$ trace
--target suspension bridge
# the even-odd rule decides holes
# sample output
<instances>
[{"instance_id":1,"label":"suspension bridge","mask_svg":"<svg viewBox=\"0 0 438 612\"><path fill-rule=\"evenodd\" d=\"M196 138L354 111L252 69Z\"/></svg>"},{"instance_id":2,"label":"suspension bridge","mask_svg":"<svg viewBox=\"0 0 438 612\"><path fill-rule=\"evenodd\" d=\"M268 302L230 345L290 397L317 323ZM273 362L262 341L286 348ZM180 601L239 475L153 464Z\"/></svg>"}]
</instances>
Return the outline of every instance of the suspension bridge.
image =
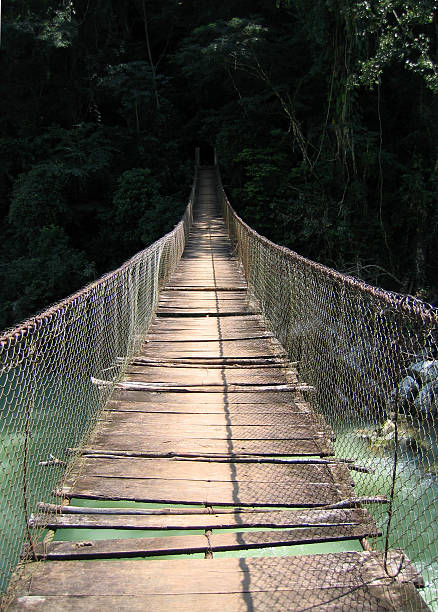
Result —
<instances>
[{"instance_id":1,"label":"suspension bridge","mask_svg":"<svg viewBox=\"0 0 438 612\"><path fill-rule=\"evenodd\" d=\"M199 166L185 217L172 232L115 271L0 338L5 423L2 432L10 469L3 485L3 543L1 569L6 593L2 604L10 610L152 610L322 610L429 610L437 599L430 588L428 604L419 594L426 581L433 586L431 542L436 528L430 510L437 504L432 492L409 512L412 529L407 536L398 518L408 513L397 488L401 465L413 465L412 447L424 463L433 464L433 424L430 404L417 402L425 388L404 392L408 370L421 361L433 363L437 311L417 300L385 292L312 262L259 236L236 215L224 194L216 166ZM403 479L409 497L426 473L425 469ZM381 443L381 453L363 455L353 443L359 440L359 449ZM414 428L414 406L418 437L406 427Z\"/></svg>"}]
</instances>

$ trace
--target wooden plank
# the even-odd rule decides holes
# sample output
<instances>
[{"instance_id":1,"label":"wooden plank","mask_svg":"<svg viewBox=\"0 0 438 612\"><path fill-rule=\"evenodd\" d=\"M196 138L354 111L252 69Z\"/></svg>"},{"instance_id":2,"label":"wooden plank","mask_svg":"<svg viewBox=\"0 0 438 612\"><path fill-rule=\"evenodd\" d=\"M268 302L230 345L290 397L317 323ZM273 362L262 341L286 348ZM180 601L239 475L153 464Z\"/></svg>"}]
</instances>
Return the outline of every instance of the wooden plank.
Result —
<instances>
[{"instance_id":1,"label":"wooden plank","mask_svg":"<svg viewBox=\"0 0 438 612\"><path fill-rule=\"evenodd\" d=\"M237 370L247 371L258 370L261 368L265 371L269 371L274 372L283 371L281 368L288 369L287 361L283 358L271 357L273 358L257 358L244 360L225 358L199 358L195 357L186 359L182 358L173 358L166 361L164 358L156 358L155 360L146 358L134 359L128 365L129 368L135 367L144 369L163 368L176 368L190 370L200 370L208 368L210 370L219 370L222 372Z\"/></svg>"},{"instance_id":2,"label":"wooden plank","mask_svg":"<svg viewBox=\"0 0 438 612\"><path fill-rule=\"evenodd\" d=\"M217 440L206 439L172 440L147 438L142 434L132 434L128 436L114 433L107 435L103 433L96 432L89 445L97 450L130 451L145 453L199 453L238 455L274 456L279 455L291 456L308 455L333 455L333 447L330 441L323 438L319 438L300 440Z\"/></svg>"},{"instance_id":3,"label":"wooden plank","mask_svg":"<svg viewBox=\"0 0 438 612\"><path fill-rule=\"evenodd\" d=\"M238 317L229 317L220 324L226 329L231 329L235 327L239 328L254 327L261 329L265 328L264 320L259 314L249 313L247 315ZM165 322L172 326L177 327L181 325L195 327L198 320L196 317L188 317L182 321L176 321L171 319L167 322L163 321L163 318L155 317L152 322L152 327L158 326L163 327ZM209 321L204 319L200 324L200 329L211 327L215 322L214 320Z\"/></svg>"},{"instance_id":4,"label":"wooden plank","mask_svg":"<svg viewBox=\"0 0 438 612\"><path fill-rule=\"evenodd\" d=\"M245 288L241 290L237 290L233 288L224 291L218 287L213 286L210 291L205 288L201 291L193 290L188 291L174 288L170 291L166 288L163 289L160 294L160 300L168 299L171 300L179 300L183 299L188 301L192 301L214 299L225 299L229 300L240 299L238 300L246 299L247 294Z\"/></svg>"},{"instance_id":5,"label":"wooden plank","mask_svg":"<svg viewBox=\"0 0 438 612\"><path fill-rule=\"evenodd\" d=\"M184 317L188 316L209 317L217 317L238 316L247 314L249 312L258 312L248 307L242 307L236 308L232 307L210 308L203 308L188 310L184 308L180 310L175 309L166 309L159 306L156 311L156 316L161 317Z\"/></svg>"},{"instance_id":6,"label":"wooden plank","mask_svg":"<svg viewBox=\"0 0 438 612\"><path fill-rule=\"evenodd\" d=\"M279 358L275 356L263 357L265 358L244 357L232 359L233 358L205 358L201 357L187 358L180 357L167 360L164 358L153 358L135 357L130 363L130 365L153 367L206 367L230 368L234 367L243 368L249 367L250 368L262 366L263 367L274 367L287 366L288 362L283 358Z\"/></svg>"},{"instance_id":7,"label":"wooden plank","mask_svg":"<svg viewBox=\"0 0 438 612\"><path fill-rule=\"evenodd\" d=\"M202 335L208 333L215 333L218 340L218 332L222 340L226 334L233 338L238 338L238 334L243 332L264 333L267 337L271 337L259 315L249 314L248 315L235 317L231 316L223 319L223 320L194 317L186 317L183 319L179 319L160 317L154 319L149 330L150 334L162 334L174 332L187 331L193 332L194 336L193 339L196 339L198 335ZM220 330L218 324L218 323L220 323Z\"/></svg>"},{"instance_id":8,"label":"wooden plank","mask_svg":"<svg viewBox=\"0 0 438 612\"><path fill-rule=\"evenodd\" d=\"M284 351L272 351L270 347L253 344L252 341L244 341L249 345L244 349L238 346L241 340L224 340L220 342L210 341L197 342L192 340L187 342L153 342L143 345L141 351L141 355L147 357L164 357L169 358L181 356L191 358L196 357L219 358L225 357L232 358L239 358L242 354L242 349L247 356L262 357L275 354L280 357L286 357Z\"/></svg>"},{"instance_id":9,"label":"wooden plank","mask_svg":"<svg viewBox=\"0 0 438 612\"><path fill-rule=\"evenodd\" d=\"M268 405L273 407L281 404L288 405L293 405L296 399L296 394L293 392L271 392L253 394L249 392L241 393L218 391L215 393L206 394L202 392L177 393L167 392L163 392L125 391L121 389L116 389L113 394L113 401L129 399L131 401L146 402L150 402L154 404L162 404L172 405L181 404L209 406L214 405L220 405L224 409L225 406L229 411L234 407L244 406L245 410L250 410L253 405L257 406Z\"/></svg>"},{"instance_id":10,"label":"wooden plank","mask_svg":"<svg viewBox=\"0 0 438 612\"><path fill-rule=\"evenodd\" d=\"M279 383L273 382L264 384L262 383L230 383L220 384L210 383L205 385L193 383L151 382L145 382L138 380L125 380L116 384L117 389L137 391L159 391L188 393L192 392L215 393L219 392L234 393L240 393L245 392L254 393L277 392L283 392L288 391L295 392L312 390L305 385L300 385L288 383ZM129 376L131 379L134 375Z\"/></svg>"},{"instance_id":11,"label":"wooden plank","mask_svg":"<svg viewBox=\"0 0 438 612\"><path fill-rule=\"evenodd\" d=\"M165 295L161 294L158 303L159 308L186 308L188 313L194 308L206 308L210 307L215 308L229 307L233 306L236 310L240 308L244 309L249 307L249 303L247 297L243 295L236 296L227 291L223 296L217 292L208 293L202 290L201 295L196 295L195 292L191 292L191 295L183 295L173 291L173 295Z\"/></svg>"},{"instance_id":12,"label":"wooden plank","mask_svg":"<svg viewBox=\"0 0 438 612\"><path fill-rule=\"evenodd\" d=\"M238 550L246 550L280 546L290 546L306 544L358 539L377 534L370 524L357 525L347 525L289 530L278 530L265 532L235 533L218 534L214 533L208 537L204 535L132 538L70 542L53 542L47 545L39 542L34 548L34 554L47 560L56 560L118 558L145 556L198 553Z\"/></svg>"},{"instance_id":13,"label":"wooden plank","mask_svg":"<svg viewBox=\"0 0 438 612\"><path fill-rule=\"evenodd\" d=\"M289 483L292 487L296 482L321 483L347 483L351 486L352 482L348 467L344 465L306 464L258 464L205 462L195 461L180 461L172 459L122 458L92 458L88 457L82 462L81 469L88 476L94 476L126 478L157 478L206 481L234 482ZM333 478L333 472L336 468L337 479Z\"/></svg>"},{"instance_id":14,"label":"wooden plank","mask_svg":"<svg viewBox=\"0 0 438 612\"><path fill-rule=\"evenodd\" d=\"M247 356L272 355L278 354L285 355L285 351L274 351L270 338L263 338L255 340L227 339L208 340L203 342L201 347L198 345L196 335L192 335L190 340L182 346L176 346L185 351L186 357L190 357L196 354L196 348L200 352L205 352L209 351L210 353L223 351L217 357L226 357L228 356L238 358L243 355ZM156 351L159 347L164 351L175 349L172 340L167 340L160 343L160 347L157 346L159 342L154 342L153 350ZM150 348L146 342L141 349L139 354L145 356ZM234 354L227 355L231 350Z\"/></svg>"},{"instance_id":15,"label":"wooden plank","mask_svg":"<svg viewBox=\"0 0 438 612\"><path fill-rule=\"evenodd\" d=\"M70 528L144 530L161 530L226 529L262 527L267 528L283 528L326 527L338 525L366 525L370 532L378 531L367 510L360 509L326 510L314 509L305 510L258 512L238 512L226 514L156 515L140 515L54 514L49 513L32 515L28 524L33 528L47 527L51 529Z\"/></svg>"},{"instance_id":16,"label":"wooden plank","mask_svg":"<svg viewBox=\"0 0 438 612\"><path fill-rule=\"evenodd\" d=\"M240 286L217 286L213 284L210 286L203 287L202 289L208 291L238 291L247 292L247 285L242 283ZM163 292L170 291L182 291L186 292L193 291L199 291L199 288L191 285L184 286L180 286L166 285L163 290Z\"/></svg>"},{"instance_id":17,"label":"wooden plank","mask_svg":"<svg viewBox=\"0 0 438 612\"><path fill-rule=\"evenodd\" d=\"M297 477L287 483L237 482L227 482L195 480L183 480L144 478L126 478L90 476L83 474L72 487L67 486L62 488L61 494L67 497L76 497L96 499L127 500L158 503L181 503L185 504L200 503L207 505L270 506L313 507L329 505L351 497L352 491L350 486L340 483L310 483Z\"/></svg>"},{"instance_id":18,"label":"wooden plank","mask_svg":"<svg viewBox=\"0 0 438 612\"><path fill-rule=\"evenodd\" d=\"M241 559L210 559L207 563L204 559L178 560L158 560L152 563L140 560L115 560L110 564L104 561L96 561L91 564L86 561L52 561L34 564L28 572L32 578L29 582L28 595L62 595L66 596L107 595L180 595L184 593L212 593L216 595L228 593L240 593L245 584L254 592L290 590L292 584L296 592L313 590L317 592L321 589L348 586L350 590L356 587L392 585L395 581L385 575L380 554L363 551L304 556L293 556L277 558L246 558L243 563ZM398 583L411 582L413 575L419 576L407 559L397 579ZM400 554L395 558L400 561Z\"/></svg>"},{"instance_id":19,"label":"wooden plank","mask_svg":"<svg viewBox=\"0 0 438 612\"><path fill-rule=\"evenodd\" d=\"M364 610L385 612L407 610L414 612L426 612L430 610L411 584L395 584L388 586L371 585L363 588L339 587L320 588L318 592L313 588L296 590L292 585L286 590L279 592L267 591L231 593L223 594L219 597L215 594L180 594L176 600L174 595L128 595L116 596L107 594L98 596L83 595L77 596L31 595L23 594L17 597L10 608L11 612L25 609L37 612L84 612L113 609L122 612L167 612L173 609L183 612L242 612L250 610L269 610L273 612L283 612L299 605L301 609L306 609L306 602L310 602L318 612L339 612L339 610Z\"/></svg>"},{"instance_id":20,"label":"wooden plank","mask_svg":"<svg viewBox=\"0 0 438 612\"><path fill-rule=\"evenodd\" d=\"M201 426L205 427L218 426L273 426L308 427L319 426L311 413L294 412L286 409L281 412L256 412L252 413L240 412L236 414L227 412L208 414L203 412L190 414L168 412L164 413L156 412L132 412L121 410L116 412L114 408L110 410L104 410L102 424L131 423L144 426L176 428L189 426Z\"/></svg>"},{"instance_id":21,"label":"wooden plank","mask_svg":"<svg viewBox=\"0 0 438 612\"><path fill-rule=\"evenodd\" d=\"M187 402L174 402L167 404L163 402L157 403L153 403L138 401L131 401L113 400L106 405L104 414L114 412L139 412L153 414L185 414L198 415L201 417L215 416L221 419L225 413L232 419L238 419L240 414L242 419L253 419L268 417L282 419L289 415L306 416L313 418L310 413L310 408L304 410L302 406L290 405L285 403L281 404L269 404L265 403L257 404L232 404L228 406L218 403L202 404ZM245 423L236 421L236 424L249 424Z\"/></svg>"},{"instance_id":22,"label":"wooden plank","mask_svg":"<svg viewBox=\"0 0 438 612\"><path fill-rule=\"evenodd\" d=\"M235 440L277 440L281 441L290 440L313 440L318 437L324 437L327 432L308 425L275 425L225 426L213 425L209 426L201 425L187 425L183 427L167 428L158 423L149 422L146 415L145 420L141 420L142 414L138 413L134 415L139 421L123 422L117 420L101 423L100 431L104 434L109 435L113 432L119 434L128 436L139 433L139 428L143 428L148 437L157 438L164 438L169 441L174 440L180 440L201 439L230 441Z\"/></svg>"},{"instance_id":23,"label":"wooden plank","mask_svg":"<svg viewBox=\"0 0 438 612\"><path fill-rule=\"evenodd\" d=\"M149 367L142 365L129 365L126 371L125 380L129 381L152 382L158 382L178 384L211 385L246 384L272 384L279 383L283 384L288 383L281 367L268 367L258 366L252 369L234 368L230 369L218 368L210 368L201 364L197 367L193 368L189 368L173 366L165 367L159 366L153 367Z\"/></svg>"},{"instance_id":24,"label":"wooden plank","mask_svg":"<svg viewBox=\"0 0 438 612\"><path fill-rule=\"evenodd\" d=\"M217 330L205 331L198 330L197 334L187 333L191 330L184 329L172 330L159 330L157 329L148 334L146 343L154 345L155 342L158 349L160 344L164 342L175 344L182 343L192 343L196 340L197 343L226 341L230 342L242 340L250 341L257 340L270 339L274 336L269 332L263 332L256 329L248 329L236 330L229 333L223 333L219 334ZM182 348L187 345L181 344ZM243 357L241 355L235 359Z\"/></svg>"}]
</instances>

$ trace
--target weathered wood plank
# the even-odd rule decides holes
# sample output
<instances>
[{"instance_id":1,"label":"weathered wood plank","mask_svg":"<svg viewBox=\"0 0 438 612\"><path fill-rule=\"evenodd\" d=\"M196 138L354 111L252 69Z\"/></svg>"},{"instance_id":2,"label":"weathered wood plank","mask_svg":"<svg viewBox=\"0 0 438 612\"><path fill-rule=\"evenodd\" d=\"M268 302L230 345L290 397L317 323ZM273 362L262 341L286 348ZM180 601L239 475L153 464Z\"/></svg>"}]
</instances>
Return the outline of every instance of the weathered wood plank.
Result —
<instances>
[{"instance_id":1,"label":"weathered wood plank","mask_svg":"<svg viewBox=\"0 0 438 612\"><path fill-rule=\"evenodd\" d=\"M144 515L123 514L119 515L85 514L57 514L49 513L32 515L30 522L30 527L37 527L46 526L51 529L70 528L110 529L166 530L205 529L249 528L253 527L276 528L322 527L340 525L358 525L366 524L368 529L376 529L368 512L364 509L354 509L330 510L316 509L251 512L236 512L221 514Z\"/></svg>"},{"instance_id":2,"label":"weathered wood plank","mask_svg":"<svg viewBox=\"0 0 438 612\"><path fill-rule=\"evenodd\" d=\"M51 561L33 564L28 572L32 577L28 589L28 595L120 595L163 594L179 596L184 593L240 593L244 587L252 592L275 591L288 591L293 586L296 592L329 588L362 587L374 585L392 585L394 580L386 576L380 554L363 551L292 557L266 558L227 559L212 559L207 562L203 559L158 561L152 563L140 560L116 560L110 564L104 561L96 561L91 564L86 561ZM411 582L418 573L406 559L397 580L398 583ZM400 554L393 553L393 562L400 561Z\"/></svg>"},{"instance_id":3,"label":"weathered wood plank","mask_svg":"<svg viewBox=\"0 0 438 612\"><path fill-rule=\"evenodd\" d=\"M201 364L196 368L187 368L175 366L165 367L159 366L153 367L149 367L142 365L129 365L126 372L125 380L129 381L152 382L158 382L178 384L205 385L256 384L283 384L288 383L281 367L265 367L259 366L253 369L233 368L234 369L212 368Z\"/></svg>"},{"instance_id":4,"label":"weathered wood plank","mask_svg":"<svg viewBox=\"0 0 438 612\"><path fill-rule=\"evenodd\" d=\"M307 425L252 425L248 426L188 425L171 428L164 427L159 423L148 422L147 416L143 421L139 418L130 422L124 422L115 420L101 423L100 431L104 434L109 435L113 432L119 434L128 436L138 433L140 427L144 427L149 437L164 438L169 441L176 440L206 439L211 440L280 440L312 440L326 435L326 431ZM133 416L141 417L141 413Z\"/></svg>"},{"instance_id":5,"label":"weathered wood plank","mask_svg":"<svg viewBox=\"0 0 438 612\"><path fill-rule=\"evenodd\" d=\"M188 301L192 301L214 299L224 299L231 300L238 299L240 300L247 299L246 288L239 290L232 288L225 290L213 286L209 291L205 287L202 291L192 290L188 291L174 288L170 291L166 288L163 289L160 294L160 300L179 300L183 299Z\"/></svg>"},{"instance_id":6,"label":"weathered wood plank","mask_svg":"<svg viewBox=\"0 0 438 612\"><path fill-rule=\"evenodd\" d=\"M338 612L342 610L366 610L384 612L398 612L405 610L416 612L426 612L430 610L411 584L396 584L389 586L370 585L363 588L339 587L320 588L318 592L313 588L296 590L291 584L289 590L248 592L218 594L179 594L176 600L175 595L128 595L116 596L107 594L98 596L83 595L60 596L20 595L8 609L12 612L20 610L33 610L37 612L80 612L116 610L120 612L166 612L175 608L180 612L239 612L248 612L248 610L269 610L273 612L281 612L294 609L306 609L310 605L319 612Z\"/></svg>"},{"instance_id":7,"label":"weathered wood plank","mask_svg":"<svg viewBox=\"0 0 438 612\"><path fill-rule=\"evenodd\" d=\"M40 543L34 547L34 553L39 557L49 560L116 558L204 552L212 552L232 550L245 550L269 547L328 542L363 538L371 535L376 536L377 532L370 523L360 525L347 525L288 530L278 530L266 532L234 533L213 533L208 538L204 535L114 539L79 542L53 542L47 545Z\"/></svg>"},{"instance_id":8,"label":"weathered wood plank","mask_svg":"<svg viewBox=\"0 0 438 612\"><path fill-rule=\"evenodd\" d=\"M239 286L217 286L213 284L210 286L206 286L202 288L202 290L209 291L240 291L244 292L247 291L247 285L243 283ZM182 291L186 292L193 291L199 291L199 288L191 285L183 286L178 286L166 285L163 290L163 292L172 291Z\"/></svg>"},{"instance_id":9,"label":"weathered wood plank","mask_svg":"<svg viewBox=\"0 0 438 612\"><path fill-rule=\"evenodd\" d=\"M197 413L182 414L169 412L163 413L151 411L147 412L130 412L126 410L120 410L116 412L117 406L105 411L102 420L104 424L132 423L140 426L183 428L187 426L201 426L205 427L218 426L257 426L306 427L321 427L310 413L295 412L286 409L282 412L256 412L252 413L240 412L236 414L227 412L208 414L203 412ZM149 410L147 405L144 410ZM136 405L130 405L132 409Z\"/></svg>"},{"instance_id":10,"label":"weathered wood plank","mask_svg":"<svg viewBox=\"0 0 438 612\"><path fill-rule=\"evenodd\" d=\"M333 446L329 440L321 438L294 440L214 440L210 439L170 440L163 438L148 438L143 434L138 433L127 436L115 433L108 435L98 431L90 442L90 446L97 450L124 451L129 451L145 453L192 453L213 454L270 456L281 455L289 456L310 455L333 455Z\"/></svg>"},{"instance_id":11,"label":"weathered wood plank","mask_svg":"<svg viewBox=\"0 0 438 612\"><path fill-rule=\"evenodd\" d=\"M261 366L265 368L270 367L281 367L288 366L288 362L283 358L273 356L264 358L242 357L237 359L227 358L205 358L201 357L187 358L175 358L171 359L159 358L151 358L137 357L132 360L129 365L153 367L204 367L231 368L235 367L242 368L252 368Z\"/></svg>"},{"instance_id":12,"label":"weathered wood plank","mask_svg":"<svg viewBox=\"0 0 438 612\"><path fill-rule=\"evenodd\" d=\"M314 507L332 504L353 496L351 487L342 483L332 483L308 482L297 477L286 483L252 482L231 482L173 479L126 478L91 476L85 474L72 486L62 487L61 494L67 497L86 497L92 499L126 500L161 503L202 503L206 505L268 506Z\"/></svg>"},{"instance_id":13,"label":"weathered wood plank","mask_svg":"<svg viewBox=\"0 0 438 612\"><path fill-rule=\"evenodd\" d=\"M113 401L122 400L127 400L155 404L162 404L170 405L183 404L209 406L214 405L220 405L222 410L225 408L230 411L232 407L239 407L243 405L245 410L251 410L251 406L256 406L269 405L269 410L273 409L278 405L282 410L285 405L296 405L296 394L293 392L279 392L253 393L249 392L241 393L219 391L207 394L200 392L179 393L165 392L126 391L121 389L116 389L113 394Z\"/></svg>"},{"instance_id":14,"label":"weathered wood plank","mask_svg":"<svg viewBox=\"0 0 438 612\"><path fill-rule=\"evenodd\" d=\"M155 341L149 347L149 343L144 344L141 349L139 354L143 356L158 356L156 352L159 348L170 358L172 351L183 351L186 357L195 356L198 352L200 357L204 353L208 354L204 356L223 357L231 357L238 358L243 355L250 357L266 356L279 355L285 356L285 352L280 350L275 351L269 338L262 338L254 340L243 340L238 338L206 340L199 345L195 334L183 344L173 343L172 339L159 342ZM148 354L153 350L152 354Z\"/></svg>"},{"instance_id":15,"label":"weathered wood plank","mask_svg":"<svg viewBox=\"0 0 438 612\"><path fill-rule=\"evenodd\" d=\"M344 483L352 486L352 481L347 465L307 464L258 464L205 462L195 461L180 461L172 459L122 458L87 458L83 459L81 470L89 476L128 478L165 479L230 482L290 483L292 487L296 482L321 483L331 484L338 483Z\"/></svg>"},{"instance_id":16,"label":"weathered wood plank","mask_svg":"<svg viewBox=\"0 0 438 612\"><path fill-rule=\"evenodd\" d=\"M225 406L218 403L204 404L199 404L195 402L174 402L167 404L163 402L159 403L153 403L138 401L111 400L105 408L104 414L115 412L139 412L153 414L179 414L183 415L188 414L201 417L206 416L213 416L216 418L223 418L225 413L231 420L240 418L249 420L246 422L237 422L234 424L248 424L250 419L264 418L283 419L289 415L306 416L313 418L310 414L310 407L305 410L302 406L290 405L285 403L273 404L259 403L261 404L232 404Z\"/></svg>"},{"instance_id":17,"label":"weathered wood plank","mask_svg":"<svg viewBox=\"0 0 438 612\"><path fill-rule=\"evenodd\" d=\"M229 317L220 324L225 329L229 329L230 331L235 328L255 327L259 329L265 329L264 320L259 314L249 313L244 316ZM198 319L195 317L188 317L183 320L185 321L176 321L171 319L167 322L160 318L155 317L151 323L152 328L155 326L163 327L165 323L175 327L181 326L188 327L195 327ZM213 326L217 321L213 320L209 321L204 319L200 324L200 329L209 328Z\"/></svg>"},{"instance_id":18,"label":"weathered wood plank","mask_svg":"<svg viewBox=\"0 0 438 612\"><path fill-rule=\"evenodd\" d=\"M238 358L242 353L242 349L238 345L241 340L204 341L191 340L186 342L158 341L154 341L148 344L144 344L141 350L141 355L147 357L165 357L169 358L181 356L191 358L196 357L219 358L225 357L230 358ZM244 341L252 344L245 349L246 355L256 357L263 357L275 354L281 357L286 357L284 351L272 351L270 347L255 345L250 341Z\"/></svg>"},{"instance_id":19,"label":"weathered wood plank","mask_svg":"<svg viewBox=\"0 0 438 612\"><path fill-rule=\"evenodd\" d=\"M162 391L188 393L192 392L215 393L219 391L234 393L250 392L251 393L280 392L288 391L295 392L311 390L312 388L305 385L300 385L288 383L267 382L266 384L262 383L214 383L202 384L162 382L145 382L138 380L125 380L115 385L117 389L137 391ZM136 375L128 375L128 378L132 378Z\"/></svg>"}]
</instances>

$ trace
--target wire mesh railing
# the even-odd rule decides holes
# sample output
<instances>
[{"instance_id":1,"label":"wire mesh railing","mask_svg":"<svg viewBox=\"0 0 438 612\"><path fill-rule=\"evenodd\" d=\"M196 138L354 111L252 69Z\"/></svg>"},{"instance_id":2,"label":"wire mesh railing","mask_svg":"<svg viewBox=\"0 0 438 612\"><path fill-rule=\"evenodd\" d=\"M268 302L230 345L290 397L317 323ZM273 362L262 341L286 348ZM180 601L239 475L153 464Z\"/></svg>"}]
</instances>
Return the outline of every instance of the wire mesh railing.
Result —
<instances>
[{"instance_id":1,"label":"wire mesh railing","mask_svg":"<svg viewBox=\"0 0 438 612\"><path fill-rule=\"evenodd\" d=\"M70 449L77 449L84 444L111 392L114 384L120 379L132 354L139 348L156 309L159 289L175 269L182 254L191 224L196 179L183 217L173 230L116 269L66 299L0 336L0 593L4 591L24 549L32 555L32 544L39 536L34 529L31 537L27 524L39 501L46 499L67 474L75 456Z\"/></svg>"},{"instance_id":2,"label":"wire mesh railing","mask_svg":"<svg viewBox=\"0 0 438 612\"><path fill-rule=\"evenodd\" d=\"M386 496L388 504L367 506L384 536L370 543L373 548L387 551L389 547L403 549L422 575L426 585L423 596L432 609L438 609L438 430L437 420L438 400L438 310L414 297L388 292L309 260L262 237L239 218L231 206L218 177L219 193L230 238L246 277L250 293L256 299L267 324L286 350L290 361L296 362L300 380L313 390L305 395L314 410L321 414L336 434L335 455L361 464L366 470L355 474L354 495L363 497Z\"/></svg>"}]
</instances>

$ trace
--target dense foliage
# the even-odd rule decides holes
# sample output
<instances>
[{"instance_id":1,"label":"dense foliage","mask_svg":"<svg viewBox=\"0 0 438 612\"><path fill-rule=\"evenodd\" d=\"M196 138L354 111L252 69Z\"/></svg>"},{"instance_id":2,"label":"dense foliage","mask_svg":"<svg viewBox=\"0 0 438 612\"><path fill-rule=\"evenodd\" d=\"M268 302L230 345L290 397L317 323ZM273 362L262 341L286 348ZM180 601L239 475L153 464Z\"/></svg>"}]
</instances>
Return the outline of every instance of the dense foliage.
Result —
<instances>
[{"instance_id":1,"label":"dense foliage","mask_svg":"<svg viewBox=\"0 0 438 612\"><path fill-rule=\"evenodd\" d=\"M0 326L5 327L59 299L122 261L172 227L184 208L191 178L194 146L217 146L225 184L238 211L263 234L317 260L397 291L416 293L431 300L438 299L437 238L438 207L437 4L431 0L250 0L219 3L208 0L12 0L3 8L0 97L0 213L2 217L0 280Z\"/></svg>"}]
</instances>

